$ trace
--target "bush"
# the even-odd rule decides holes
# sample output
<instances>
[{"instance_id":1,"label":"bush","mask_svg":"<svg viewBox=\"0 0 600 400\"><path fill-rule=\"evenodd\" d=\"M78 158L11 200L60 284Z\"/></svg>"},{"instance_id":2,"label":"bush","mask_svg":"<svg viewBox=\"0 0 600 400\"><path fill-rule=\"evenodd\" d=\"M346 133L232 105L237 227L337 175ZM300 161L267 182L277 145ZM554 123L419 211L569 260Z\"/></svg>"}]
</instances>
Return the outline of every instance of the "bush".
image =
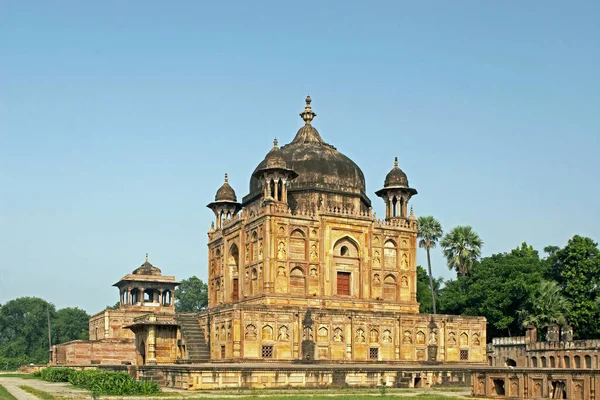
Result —
<instances>
[{"instance_id":1,"label":"bush","mask_svg":"<svg viewBox=\"0 0 600 400\"><path fill-rule=\"evenodd\" d=\"M55 368L47 368L35 373L35 376L47 381L54 382L70 382L72 385L86 389L91 391L93 398L102 395L114 395L118 396L131 395L144 395L158 393L162 390L157 383L149 381L135 381L131 376L124 372L117 372L98 370L89 370L77 371L70 368L57 367Z\"/></svg>"},{"instance_id":2,"label":"bush","mask_svg":"<svg viewBox=\"0 0 600 400\"><path fill-rule=\"evenodd\" d=\"M69 382L76 386L91 390L92 396L107 395L115 395L119 396L126 395L143 395L157 393L161 391L158 383L147 381L134 381L128 373L120 372L115 372L96 370L86 370L84 371L73 371L69 377Z\"/></svg>"},{"instance_id":3,"label":"bush","mask_svg":"<svg viewBox=\"0 0 600 400\"><path fill-rule=\"evenodd\" d=\"M46 381L53 382L68 382L70 374L74 372L71 368L59 367L52 367L46 368L40 371L35 373L34 376Z\"/></svg>"}]
</instances>

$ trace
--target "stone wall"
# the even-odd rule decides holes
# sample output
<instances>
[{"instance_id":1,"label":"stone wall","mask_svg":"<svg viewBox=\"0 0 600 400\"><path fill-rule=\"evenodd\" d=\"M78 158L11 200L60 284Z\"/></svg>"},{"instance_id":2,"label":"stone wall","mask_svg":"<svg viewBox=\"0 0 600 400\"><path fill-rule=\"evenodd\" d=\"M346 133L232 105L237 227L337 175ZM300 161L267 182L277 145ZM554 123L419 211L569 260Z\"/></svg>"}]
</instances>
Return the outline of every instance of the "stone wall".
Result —
<instances>
[{"instance_id":1,"label":"stone wall","mask_svg":"<svg viewBox=\"0 0 600 400\"><path fill-rule=\"evenodd\" d=\"M489 398L548 399L552 398L580 400L597 400L596 393L600 393L600 370L546 369L534 369L518 368L514 369L498 368L496 369L484 369L473 373L472 381L473 389L473 395Z\"/></svg>"},{"instance_id":2,"label":"stone wall","mask_svg":"<svg viewBox=\"0 0 600 400\"><path fill-rule=\"evenodd\" d=\"M199 390L233 388L277 388L310 387L317 388L340 387L382 387L380 386L407 388L414 387L428 387L438 385L470 385L472 370L463 368L415 366L410 367L376 366L362 366L350 365L346 366L324 365L266 365L250 367L242 364L227 364L217 365L204 364L200 365L172 365L135 367L135 373L138 379L150 379L158 382L163 386L189 390Z\"/></svg>"},{"instance_id":3,"label":"stone wall","mask_svg":"<svg viewBox=\"0 0 600 400\"><path fill-rule=\"evenodd\" d=\"M96 341L82 340L73 341L58 345L52 346L51 365L90 365L94 364L109 365L129 364L135 362L135 347L133 339L105 339Z\"/></svg>"},{"instance_id":4,"label":"stone wall","mask_svg":"<svg viewBox=\"0 0 600 400\"><path fill-rule=\"evenodd\" d=\"M146 311L119 310L105 310L90 317L89 324L89 336L90 340L96 340L112 338L113 339L134 339L135 335L131 330L123 327L132 323L134 318L149 312Z\"/></svg>"},{"instance_id":5,"label":"stone wall","mask_svg":"<svg viewBox=\"0 0 600 400\"><path fill-rule=\"evenodd\" d=\"M476 317L375 312L360 312L335 309L302 309L287 307L276 307L247 306L234 309L225 308L218 312L210 313L210 329L208 329L208 314L201 314L200 325L206 329L205 336L210 338L212 361L224 361L240 359L249 361L292 360L367 361L404 362L425 361L469 364L486 362L485 333L485 319Z\"/></svg>"}]
</instances>

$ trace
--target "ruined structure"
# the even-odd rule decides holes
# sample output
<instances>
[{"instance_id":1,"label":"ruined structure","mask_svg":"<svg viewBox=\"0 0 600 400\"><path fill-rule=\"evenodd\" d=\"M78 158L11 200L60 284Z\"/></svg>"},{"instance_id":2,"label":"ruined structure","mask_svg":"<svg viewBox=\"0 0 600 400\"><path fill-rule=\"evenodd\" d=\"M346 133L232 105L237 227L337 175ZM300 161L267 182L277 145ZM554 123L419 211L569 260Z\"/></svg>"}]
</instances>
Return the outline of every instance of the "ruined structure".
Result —
<instances>
[{"instance_id":1,"label":"ruined structure","mask_svg":"<svg viewBox=\"0 0 600 400\"><path fill-rule=\"evenodd\" d=\"M125 276L112 286L119 288L120 298L118 309L107 309L90 317L89 324L89 340L77 340L53 346L51 352L51 364L58 365L81 365L100 364L107 365L152 362L152 358L146 359L148 339L136 346L136 340L134 332L129 328L137 319L146 318L151 315L160 320L172 320L175 314L174 301L174 291L178 283L173 276L163 276L160 269L149 263L147 253L145 262L131 273Z\"/></svg>"},{"instance_id":2,"label":"ruined structure","mask_svg":"<svg viewBox=\"0 0 600 400\"><path fill-rule=\"evenodd\" d=\"M494 369L484 369L474 374L472 381L474 394L483 396L534 399L540 398L561 399L595 399L600 389L600 379L598 375L600 348L600 340L573 340L573 328L568 326L549 325L544 341L539 341L537 329L533 326L527 329L526 336L516 337L494 338L487 348L488 362Z\"/></svg>"},{"instance_id":3,"label":"ruined structure","mask_svg":"<svg viewBox=\"0 0 600 400\"><path fill-rule=\"evenodd\" d=\"M600 340L596 339L580 340L573 340L573 327L566 325L561 327L557 325L549 325L544 341L539 341L537 329L533 326L527 329L526 336L516 337L494 338L487 348L488 364L492 366L526 367L537 368L552 368L595 369L599 368Z\"/></svg>"}]
</instances>

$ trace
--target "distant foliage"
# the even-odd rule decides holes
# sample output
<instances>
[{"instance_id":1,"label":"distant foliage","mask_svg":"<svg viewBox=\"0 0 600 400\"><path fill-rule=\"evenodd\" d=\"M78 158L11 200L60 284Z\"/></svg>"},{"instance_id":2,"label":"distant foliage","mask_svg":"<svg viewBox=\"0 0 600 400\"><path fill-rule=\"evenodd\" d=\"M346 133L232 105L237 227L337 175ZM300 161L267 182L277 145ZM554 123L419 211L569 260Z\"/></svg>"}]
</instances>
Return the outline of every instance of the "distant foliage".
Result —
<instances>
[{"instance_id":1,"label":"distant foliage","mask_svg":"<svg viewBox=\"0 0 600 400\"><path fill-rule=\"evenodd\" d=\"M447 261L448 268L456 270L457 274L464 275L469 274L470 270L480 257L481 253L481 249L483 242L476 232L469 226L457 226L444 236L439 245L443 248L443 254Z\"/></svg>"},{"instance_id":2,"label":"distant foliage","mask_svg":"<svg viewBox=\"0 0 600 400\"><path fill-rule=\"evenodd\" d=\"M48 312L50 316L52 331L52 344L64 343L71 340L88 338L88 324L89 316L85 311L78 308L68 308L56 310L55 306L42 299L34 297L22 297L10 301L0 306L0 370L13 370L22 365L31 363L44 364L48 362L49 345L48 340Z\"/></svg>"},{"instance_id":3,"label":"distant foliage","mask_svg":"<svg viewBox=\"0 0 600 400\"><path fill-rule=\"evenodd\" d=\"M600 299L600 251L597 243L590 238L575 235L564 248L548 247L549 255L547 262L549 267L548 278L557 282L562 293L570 304L570 309L567 315L567 319L574 329L574 337L579 338L595 338L600 337L600 311L597 304Z\"/></svg>"},{"instance_id":4,"label":"distant foliage","mask_svg":"<svg viewBox=\"0 0 600 400\"><path fill-rule=\"evenodd\" d=\"M426 270L422 266L417 266L417 300L420 305L419 311L422 313L433 313L432 297L430 287L430 282L428 274ZM443 283L443 278L434 278L433 281L435 297L436 297L436 304L437 302L437 298L440 288Z\"/></svg>"},{"instance_id":5,"label":"distant foliage","mask_svg":"<svg viewBox=\"0 0 600 400\"><path fill-rule=\"evenodd\" d=\"M175 308L177 312L197 312L206 308L208 304L208 285L195 276L190 277L190 278L182 280L180 284L175 291Z\"/></svg>"}]
</instances>

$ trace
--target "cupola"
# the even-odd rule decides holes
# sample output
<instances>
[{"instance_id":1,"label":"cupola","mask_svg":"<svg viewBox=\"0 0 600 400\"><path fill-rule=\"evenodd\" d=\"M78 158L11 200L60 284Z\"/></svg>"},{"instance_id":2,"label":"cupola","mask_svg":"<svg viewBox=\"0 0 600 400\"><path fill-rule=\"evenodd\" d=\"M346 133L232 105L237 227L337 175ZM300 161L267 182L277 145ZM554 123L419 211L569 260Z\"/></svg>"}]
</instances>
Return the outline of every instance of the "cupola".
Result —
<instances>
[{"instance_id":1,"label":"cupola","mask_svg":"<svg viewBox=\"0 0 600 400\"><path fill-rule=\"evenodd\" d=\"M241 204L237 202L237 197L233 188L229 185L227 172L224 178L224 184L216 191L215 200L206 206L215 212L216 220L216 229L218 230L222 228L222 224L223 222L232 218L238 213L241 208Z\"/></svg>"},{"instance_id":2,"label":"cupola","mask_svg":"<svg viewBox=\"0 0 600 400\"><path fill-rule=\"evenodd\" d=\"M394 166L392 170L387 174L384 183L384 188L377 191L375 194L385 200L386 206L386 219L401 218L408 218L407 209L408 203L411 197L417 194L417 189L409 188L407 176L398 166L398 158L395 156Z\"/></svg>"}]
</instances>

